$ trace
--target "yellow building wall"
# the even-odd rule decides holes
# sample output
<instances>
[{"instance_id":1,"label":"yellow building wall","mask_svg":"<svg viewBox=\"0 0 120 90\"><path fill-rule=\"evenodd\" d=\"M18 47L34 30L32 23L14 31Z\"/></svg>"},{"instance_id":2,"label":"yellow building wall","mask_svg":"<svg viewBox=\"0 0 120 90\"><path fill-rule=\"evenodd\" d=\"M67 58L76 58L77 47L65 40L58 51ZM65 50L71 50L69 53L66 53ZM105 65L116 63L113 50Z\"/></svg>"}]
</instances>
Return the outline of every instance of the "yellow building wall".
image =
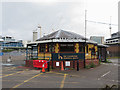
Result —
<instances>
[{"instance_id":1,"label":"yellow building wall","mask_svg":"<svg viewBox=\"0 0 120 90\"><path fill-rule=\"evenodd\" d=\"M76 43L75 46L75 52L78 53L79 53L79 43Z\"/></svg>"},{"instance_id":2,"label":"yellow building wall","mask_svg":"<svg viewBox=\"0 0 120 90\"><path fill-rule=\"evenodd\" d=\"M93 59L98 57L96 55L91 57L91 50L89 50L89 49L94 47L95 48L95 52L99 51L98 50L98 47L92 44L86 44L88 45L88 54L87 51L87 47L86 45L85 50L86 56L85 54L85 59Z\"/></svg>"},{"instance_id":3,"label":"yellow building wall","mask_svg":"<svg viewBox=\"0 0 120 90\"><path fill-rule=\"evenodd\" d=\"M86 55L85 53L85 59L93 59L98 57L96 55L91 57L91 50L89 50L89 49L94 47L95 48L95 52L99 51L98 50L98 47L93 44L86 44L88 45L88 54L86 51L87 46L85 47L85 51ZM46 50L45 49L46 53L41 52L39 51L40 49L40 45L38 45L38 59L44 59L44 56L46 60L47 59L51 58L51 53L46 51L49 50L47 49L48 47L46 43L45 46ZM57 42L55 45L55 53L59 53L59 44ZM79 53L79 43L76 43L75 46L75 53Z\"/></svg>"},{"instance_id":4,"label":"yellow building wall","mask_svg":"<svg viewBox=\"0 0 120 90\"><path fill-rule=\"evenodd\" d=\"M55 53L58 53L59 51L59 45L60 44L56 43L55 48Z\"/></svg>"}]
</instances>

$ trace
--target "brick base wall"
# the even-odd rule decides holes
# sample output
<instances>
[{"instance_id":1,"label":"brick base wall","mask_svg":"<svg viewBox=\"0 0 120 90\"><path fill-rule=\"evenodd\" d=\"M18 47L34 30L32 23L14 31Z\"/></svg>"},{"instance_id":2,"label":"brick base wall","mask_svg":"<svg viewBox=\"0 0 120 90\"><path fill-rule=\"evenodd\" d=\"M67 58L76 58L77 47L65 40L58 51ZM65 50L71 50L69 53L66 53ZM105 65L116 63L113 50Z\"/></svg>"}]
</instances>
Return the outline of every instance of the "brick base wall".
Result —
<instances>
[{"instance_id":1,"label":"brick base wall","mask_svg":"<svg viewBox=\"0 0 120 90\"><path fill-rule=\"evenodd\" d=\"M33 68L33 60L26 60L26 64L25 65L26 67L30 67Z\"/></svg>"},{"instance_id":2,"label":"brick base wall","mask_svg":"<svg viewBox=\"0 0 120 90\"><path fill-rule=\"evenodd\" d=\"M65 61L63 61L63 64L64 68L71 68L75 67L73 68L77 69L77 61L72 62L74 61L70 61L70 66L65 66ZM53 67L56 68L61 68L61 61L53 61ZM84 68L84 61L83 60L79 60L79 68ZM59 62L59 66L56 66L56 62ZM52 66L52 60L50 63L50 66ZM75 65L73 65L73 64L74 64Z\"/></svg>"},{"instance_id":3,"label":"brick base wall","mask_svg":"<svg viewBox=\"0 0 120 90\"><path fill-rule=\"evenodd\" d=\"M86 60L86 65L90 65L92 63L96 64L94 65L99 65L99 60L97 59L93 60Z\"/></svg>"},{"instance_id":4,"label":"brick base wall","mask_svg":"<svg viewBox=\"0 0 120 90\"><path fill-rule=\"evenodd\" d=\"M77 61L76 60L74 61L70 61L70 66L65 66L65 62L67 61L63 61L63 63L64 68L73 68L77 69ZM99 65L99 60L97 59L93 60L86 60L86 66L92 64L90 63L94 63L96 66ZM53 68L56 68L61 69L61 63L62 61L53 61ZM33 60L26 60L26 65L24 66L28 67L32 67L33 69ZM79 60L79 68L84 68L84 60ZM52 61L50 61L50 67L52 67ZM56 66L56 62L59 62L59 66ZM74 64L74 65L73 66L73 64Z\"/></svg>"}]
</instances>

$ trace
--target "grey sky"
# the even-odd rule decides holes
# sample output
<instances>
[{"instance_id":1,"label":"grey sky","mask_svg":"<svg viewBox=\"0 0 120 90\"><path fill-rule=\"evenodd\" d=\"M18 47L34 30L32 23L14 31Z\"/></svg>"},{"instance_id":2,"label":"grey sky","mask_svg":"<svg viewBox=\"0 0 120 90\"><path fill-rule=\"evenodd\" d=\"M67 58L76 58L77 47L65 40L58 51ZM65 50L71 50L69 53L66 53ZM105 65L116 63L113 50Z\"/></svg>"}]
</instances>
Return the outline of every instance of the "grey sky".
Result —
<instances>
[{"instance_id":1,"label":"grey sky","mask_svg":"<svg viewBox=\"0 0 120 90\"><path fill-rule=\"evenodd\" d=\"M78 2L2 2L2 35L5 36L7 36L6 35L15 37L17 39L32 40L32 31L36 29L38 24L40 24L42 28L42 36L44 32L45 33L47 34L51 33L53 30L51 29L57 30L61 29L74 32L84 36L84 15L85 13L84 11L87 7L88 12L87 17L89 20L104 22L109 23L109 17L112 16L112 23L116 24L118 23L117 18L118 20L117 13L117 1L119 0L112 0L115 2L100 2L102 3L94 2L88 2L87 0L84 2L82 0ZM87 22L87 37L94 35L105 36L107 39L109 36L109 27L108 25L104 25ZM112 33L117 32L118 30L116 26L112 26ZM105 0L108 1L110 0Z\"/></svg>"}]
</instances>

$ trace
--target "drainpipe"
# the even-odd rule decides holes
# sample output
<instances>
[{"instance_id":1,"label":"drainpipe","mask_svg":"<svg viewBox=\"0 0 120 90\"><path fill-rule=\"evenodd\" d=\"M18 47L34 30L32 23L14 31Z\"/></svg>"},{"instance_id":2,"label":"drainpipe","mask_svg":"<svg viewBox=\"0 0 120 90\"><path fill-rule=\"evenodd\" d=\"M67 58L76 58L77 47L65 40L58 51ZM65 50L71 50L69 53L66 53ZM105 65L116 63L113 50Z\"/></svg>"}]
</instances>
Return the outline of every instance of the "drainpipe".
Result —
<instances>
[{"instance_id":1,"label":"drainpipe","mask_svg":"<svg viewBox=\"0 0 120 90\"><path fill-rule=\"evenodd\" d=\"M86 64L85 55L85 51L86 41L84 44L84 68L86 68Z\"/></svg>"}]
</instances>

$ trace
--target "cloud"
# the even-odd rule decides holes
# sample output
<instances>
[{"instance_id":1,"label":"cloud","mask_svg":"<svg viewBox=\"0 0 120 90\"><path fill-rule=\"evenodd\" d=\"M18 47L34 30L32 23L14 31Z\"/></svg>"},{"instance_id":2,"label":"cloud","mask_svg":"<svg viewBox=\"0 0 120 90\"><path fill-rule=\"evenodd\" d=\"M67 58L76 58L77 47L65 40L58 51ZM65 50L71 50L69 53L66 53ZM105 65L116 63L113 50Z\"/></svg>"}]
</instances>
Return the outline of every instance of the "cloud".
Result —
<instances>
[{"instance_id":1,"label":"cloud","mask_svg":"<svg viewBox=\"0 0 120 90\"><path fill-rule=\"evenodd\" d=\"M84 18L85 12L85 7L86 9L85 1L80 0L78 3L77 1L67 2L51 1L50 3L48 2L36 2L32 3L28 2L10 2L12 3L4 2L2 8L2 12L3 18L2 24L3 28L2 27L3 32L3 35L12 35L18 39L32 40L32 31L36 29L38 24L40 24L42 28L42 36L44 33L48 34L52 32L52 29L56 30L61 29L62 29L75 32L80 34L84 36L84 32L85 24L84 26L85 20L85 16ZM88 13L87 11L87 19L95 21L108 22L109 22L109 17L111 12L115 12L112 14L112 22L116 24L117 20L118 20L116 12L117 12L115 5L111 4L114 2L108 3L104 2L98 3L97 1L93 0L87 4ZM91 36L92 35L102 35L108 37L109 37L109 26L105 25L103 25L87 22L87 37ZM112 26L112 32L116 32L117 30L118 29L114 26ZM113 5L111 11L109 9L110 5ZM39 29L38 32L39 34Z\"/></svg>"}]
</instances>

